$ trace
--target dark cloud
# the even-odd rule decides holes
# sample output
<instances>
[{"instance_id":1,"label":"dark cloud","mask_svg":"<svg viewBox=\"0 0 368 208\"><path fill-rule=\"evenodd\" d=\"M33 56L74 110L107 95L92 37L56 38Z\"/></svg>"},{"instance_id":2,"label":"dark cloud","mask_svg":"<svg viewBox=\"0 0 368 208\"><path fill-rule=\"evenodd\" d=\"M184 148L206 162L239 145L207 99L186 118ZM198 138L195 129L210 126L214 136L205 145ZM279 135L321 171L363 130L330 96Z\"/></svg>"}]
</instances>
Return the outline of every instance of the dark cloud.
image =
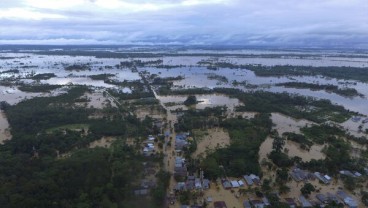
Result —
<instances>
[{"instance_id":1,"label":"dark cloud","mask_svg":"<svg viewBox=\"0 0 368 208\"><path fill-rule=\"evenodd\" d=\"M27 43L46 43L69 44L77 42L84 44L93 43L112 43L117 44L140 43L172 43L195 44L233 44L256 45L330 45L367 46L368 40L368 0L285 0L281 1L265 0L136 0L64 0L64 6L58 0L1 0L0 7L0 43L19 43L23 41ZM11 11L19 11L18 15Z\"/></svg>"}]
</instances>

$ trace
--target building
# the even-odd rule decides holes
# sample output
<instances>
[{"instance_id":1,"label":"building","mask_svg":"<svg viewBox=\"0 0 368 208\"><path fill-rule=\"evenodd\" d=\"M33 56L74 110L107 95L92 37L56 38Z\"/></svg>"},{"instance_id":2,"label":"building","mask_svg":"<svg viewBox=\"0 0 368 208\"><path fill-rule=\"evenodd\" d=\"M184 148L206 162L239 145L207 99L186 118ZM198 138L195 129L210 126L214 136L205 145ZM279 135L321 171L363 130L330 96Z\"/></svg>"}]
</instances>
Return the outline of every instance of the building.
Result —
<instances>
[{"instance_id":1,"label":"building","mask_svg":"<svg viewBox=\"0 0 368 208\"><path fill-rule=\"evenodd\" d=\"M243 202L243 207L246 208L252 208L250 202L246 200L246 201Z\"/></svg>"},{"instance_id":2,"label":"building","mask_svg":"<svg viewBox=\"0 0 368 208\"><path fill-rule=\"evenodd\" d=\"M329 184L331 180L331 177L327 175L324 175L318 172L315 172L314 174L316 177L318 179L322 182L326 184Z\"/></svg>"},{"instance_id":3,"label":"building","mask_svg":"<svg viewBox=\"0 0 368 208\"><path fill-rule=\"evenodd\" d=\"M198 178L196 178L195 181L195 188L198 189L202 189L202 184L200 179Z\"/></svg>"},{"instance_id":4,"label":"building","mask_svg":"<svg viewBox=\"0 0 368 208\"><path fill-rule=\"evenodd\" d=\"M252 186L253 185L253 181L251 177L247 175L244 175L243 177L245 180L248 186Z\"/></svg>"},{"instance_id":5,"label":"building","mask_svg":"<svg viewBox=\"0 0 368 208\"><path fill-rule=\"evenodd\" d=\"M235 188L239 188L239 183L235 180L230 182L232 187Z\"/></svg>"},{"instance_id":6,"label":"building","mask_svg":"<svg viewBox=\"0 0 368 208\"><path fill-rule=\"evenodd\" d=\"M251 200L250 202L253 207L256 208L264 208L265 206L263 202L264 201L256 200Z\"/></svg>"},{"instance_id":7,"label":"building","mask_svg":"<svg viewBox=\"0 0 368 208\"><path fill-rule=\"evenodd\" d=\"M323 194L319 193L321 194L317 194L316 197L320 202L325 204L329 203L329 201L328 197Z\"/></svg>"},{"instance_id":8,"label":"building","mask_svg":"<svg viewBox=\"0 0 368 208\"><path fill-rule=\"evenodd\" d=\"M358 208L358 204L357 201L356 201L350 196L343 191L341 190L340 190L336 192L337 197L341 199L349 208Z\"/></svg>"},{"instance_id":9,"label":"building","mask_svg":"<svg viewBox=\"0 0 368 208\"><path fill-rule=\"evenodd\" d=\"M299 202L301 203L301 207L306 208L313 207L313 206L310 201L306 199L302 194L299 198Z\"/></svg>"},{"instance_id":10,"label":"building","mask_svg":"<svg viewBox=\"0 0 368 208\"><path fill-rule=\"evenodd\" d=\"M232 187L231 183L229 181L225 180L224 181L223 179L222 184L225 190L226 189L231 189Z\"/></svg>"},{"instance_id":11,"label":"building","mask_svg":"<svg viewBox=\"0 0 368 208\"><path fill-rule=\"evenodd\" d=\"M267 197L263 197L262 200L265 206L270 206L271 205Z\"/></svg>"},{"instance_id":12,"label":"building","mask_svg":"<svg viewBox=\"0 0 368 208\"><path fill-rule=\"evenodd\" d=\"M290 198L285 198L285 202L288 204L290 208L296 208L297 206L297 205L294 199Z\"/></svg>"},{"instance_id":13,"label":"building","mask_svg":"<svg viewBox=\"0 0 368 208\"><path fill-rule=\"evenodd\" d=\"M203 189L209 189L210 187L210 181L207 179L203 179L202 185Z\"/></svg>"},{"instance_id":14,"label":"building","mask_svg":"<svg viewBox=\"0 0 368 208\"><path fill-rule=\"evenodd\" d=\"M290 173L290 175L295 181L299 182L302 181L311 180L309 179L314 179L313 174L310 173L310 172L297 168L293 169Z\"/></svg>"},{"instance_id":15,"label":"building","mask_svg":"<svg viewBox=\"0 0 368 208\"><path fill-rule=\"evenodd\" d=\"M218 201L214 202L214 208L227 208L226 203L223 201Z\"/></svg>"},{"instance_id":16,"label":"building","mask_svg":"<svg viewBox=\"0 0 368 208\"><path fill-rule=\"evenodd\" d=\"M243 187L244 186L244 182L242 180L238 180L238 183L240 187Z\"/></svg>"}]
</instances>

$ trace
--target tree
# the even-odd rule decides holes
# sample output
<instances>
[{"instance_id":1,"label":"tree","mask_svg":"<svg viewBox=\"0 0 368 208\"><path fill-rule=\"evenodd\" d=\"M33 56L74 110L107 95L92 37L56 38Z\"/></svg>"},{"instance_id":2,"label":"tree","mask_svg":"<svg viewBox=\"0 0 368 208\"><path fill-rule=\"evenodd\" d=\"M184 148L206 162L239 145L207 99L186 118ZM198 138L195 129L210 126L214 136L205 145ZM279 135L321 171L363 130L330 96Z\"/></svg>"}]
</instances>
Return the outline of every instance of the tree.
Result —
<instances>
[{"instance_id":1,"label":"tree","mask_svg":"<svg viewBox=\"0 0 368 208\"><path fill-rule=\"evenodd\" d=\"M189 95L185 101L184 100L184 105L188 106L192 105L197 104L198 101L197 100L196 96L193 95Z\"/></svg>"},{"instance_id":2,"label":"tree","mask_svg":"<svg viewBox=\"0 0 368 208\"><path fill-rule=\"evenodd\" d=\"M280 183L281 184L282 184L287 181L289 176L288 171L286 168L281 168L283 169L278 169L276 172L276 181Z\"/></svg>"},{"instance_id":3,"label":"tree","mask_svg":"<svg viewBox=\"0 0 368 208\"><path fill-rule=\"evenodd\" d=\"M315 191L315 190L314 186L310 183L306 183L300 190L302 194L307 196L311 194L311 192Z\"/></svg>"},{"instance_id":4,"label":"tree","mask_svg":"<svg viewBox=\"0 0 368 208\"><path fill-rule=\"evenodd\" d=\"M281 153L282 150L285 144L285 139L282 137L275 137L272 145L273 150L277 153Z\"/></svg>"}]
</instances>

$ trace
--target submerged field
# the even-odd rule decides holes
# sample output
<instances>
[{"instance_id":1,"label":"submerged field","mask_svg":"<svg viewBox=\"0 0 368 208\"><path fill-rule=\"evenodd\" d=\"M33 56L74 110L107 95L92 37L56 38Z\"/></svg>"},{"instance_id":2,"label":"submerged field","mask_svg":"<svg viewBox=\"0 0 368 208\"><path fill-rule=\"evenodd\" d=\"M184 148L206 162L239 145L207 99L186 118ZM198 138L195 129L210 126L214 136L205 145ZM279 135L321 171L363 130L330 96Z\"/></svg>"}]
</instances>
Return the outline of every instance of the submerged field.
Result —
<instances>
[{"instance_id":1,"label":"submerged field","mask_svg":"<svg viewBox=\"0 0 368 208\"><path fill-rule=\"evenodd\" d=\"M273 207L281 207L285 202L283 198L293 198L303 194L312 201L317 193L325 194L341 188L362 206L364 199L368 198L366 177L364 171L368 166L367 138L368 134L368 54L364 52L341 51L279 50L200 50L176 48L164 48L144 51L127 48L104 50L84 50L69 48L55 51L51 48L38 51L20 50L0 51L0 141L1 183L7 185L1 192L0 203L7 207L27 204L31 207L42 207L54 205L61 207L161 207L165 204L174 203L174 207L184 204L198 204L209 203L207 197L237 205L248 199L262 199L261 195L272 199ZM300 192L301 185L295 183L288 173L296 167L313 172L317 171L333 177L334 183L325 186L312 181L317 191L307 194ZM213 186L207 191L201 188L199 194L189 190L175 190L176 185L189 179L185 176L177 176L176 160L179 156L185 158L185 174L210 179ZM261 177L261 184L257 186L234 187L230 190L222 189L223 180L237 180L247 174L255 174ZM340 169L362 173L361 177L339 175ZM282 194L282 198L274 199L271 195L276 192ZM152 186L142 185L143 181L155 181Z\"/></svg>"}]
</instances>

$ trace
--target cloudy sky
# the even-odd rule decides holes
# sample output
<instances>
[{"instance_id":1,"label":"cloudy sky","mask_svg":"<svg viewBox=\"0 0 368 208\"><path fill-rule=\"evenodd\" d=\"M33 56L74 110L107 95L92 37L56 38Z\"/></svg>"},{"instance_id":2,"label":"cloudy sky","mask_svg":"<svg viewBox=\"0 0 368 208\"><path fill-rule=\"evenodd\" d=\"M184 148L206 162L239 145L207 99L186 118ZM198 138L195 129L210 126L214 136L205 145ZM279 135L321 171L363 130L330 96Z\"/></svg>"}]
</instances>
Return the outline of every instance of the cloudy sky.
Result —
<instances>
[{"instance_id":1,"label":"cloudy sky","mask_svg":"<svg viewBox=\"0 0 368 208\"><path fill-rule=\"evenodd\" d=\"M368 0L223 0L0 0L0 44L164 44L231 44L254 45L339 46L368 47Z\"/></svg>"}]
</instances>

